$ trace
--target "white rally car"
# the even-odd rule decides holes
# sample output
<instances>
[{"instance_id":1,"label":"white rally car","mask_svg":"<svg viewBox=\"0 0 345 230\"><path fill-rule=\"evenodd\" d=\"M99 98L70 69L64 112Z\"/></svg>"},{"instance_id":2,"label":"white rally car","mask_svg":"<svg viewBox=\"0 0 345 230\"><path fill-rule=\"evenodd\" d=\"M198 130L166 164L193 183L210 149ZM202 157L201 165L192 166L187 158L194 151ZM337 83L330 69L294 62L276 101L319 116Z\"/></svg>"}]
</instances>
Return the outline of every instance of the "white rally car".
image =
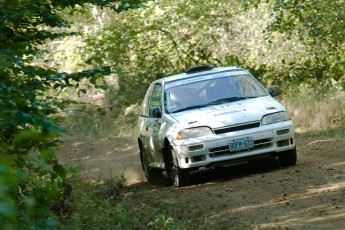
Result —
<instances>
[{"instance_id":1,"label":"white rally car","mask_svg":"<svg viewBox=\"0 0 345 230\"><path fill-rule=\"evenodd\" d=\"M180 186L188 184L191 171L249 161L254 158L270 156L278 156L282 166L295 165L297 160L293 123L284 107L271 96L279 95L279 87L269 87L269 94L264 88L252 75L242 68L236 66L214 68L211 64L187 69L186 73L171 76L154 81L148 89L142 104L141 113L138 120L138 141L142 166L146 177L149 182L161 175L163 170L167 171L168 176L174 186Z\"/></svg>"}]
</instances>

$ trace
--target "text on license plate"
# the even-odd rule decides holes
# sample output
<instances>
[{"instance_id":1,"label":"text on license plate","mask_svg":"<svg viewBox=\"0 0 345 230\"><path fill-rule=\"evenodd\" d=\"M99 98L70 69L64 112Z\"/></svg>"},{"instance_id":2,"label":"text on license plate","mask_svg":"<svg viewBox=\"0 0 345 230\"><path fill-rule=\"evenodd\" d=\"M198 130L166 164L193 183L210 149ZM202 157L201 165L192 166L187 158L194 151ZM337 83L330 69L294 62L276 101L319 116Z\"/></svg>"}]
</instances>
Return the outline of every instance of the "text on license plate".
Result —
<instances>
[{"instance_id":1,"label":"text on license plate","mask_svg":"<svg viewBox=\"0 0 345 230\"><path fill-rule=\"evenodd\" d=\"M254 142L252 137L246 137L244 138L239 138L230 140L229 144L229 148L231 152L233 151L237 151L239 150L253 148L254 146Z\"/></svg>"}]
</instances>

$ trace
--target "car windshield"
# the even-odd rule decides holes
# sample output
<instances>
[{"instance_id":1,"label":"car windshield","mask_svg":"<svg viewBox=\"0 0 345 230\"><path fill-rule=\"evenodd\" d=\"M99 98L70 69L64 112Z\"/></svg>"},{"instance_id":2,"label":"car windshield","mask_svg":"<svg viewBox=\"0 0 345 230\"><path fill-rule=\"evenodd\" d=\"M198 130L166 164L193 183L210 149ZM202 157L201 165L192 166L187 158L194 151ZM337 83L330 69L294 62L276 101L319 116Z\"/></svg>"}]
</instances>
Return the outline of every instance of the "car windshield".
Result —
<instances>
[{"instance_id":1,"label":"car windshield","mask_svg":"<svg viewBox=\"0 0 345 230\"><path fill-rule=\"evenodd\" d=\"M260 97L268 95L264 88L261 86L255 78L248 74L239 74L235 75L232 71L227 73L221 73L218 75L213 75L206 77L197 77L189 79L184 79L180 81L169 82L165 86L165 107L167 112L170 113L179 112L219 104L231 102L244 99Z\"/></svg>"}]
</instances>

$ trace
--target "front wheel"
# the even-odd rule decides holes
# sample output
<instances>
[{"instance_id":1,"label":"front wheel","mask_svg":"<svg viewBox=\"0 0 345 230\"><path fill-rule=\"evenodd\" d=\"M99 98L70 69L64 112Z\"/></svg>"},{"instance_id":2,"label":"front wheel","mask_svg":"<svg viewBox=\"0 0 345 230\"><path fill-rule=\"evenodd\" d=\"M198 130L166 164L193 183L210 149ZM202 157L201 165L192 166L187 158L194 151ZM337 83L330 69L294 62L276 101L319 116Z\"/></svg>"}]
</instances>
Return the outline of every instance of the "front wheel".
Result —
<instances>
[{"instance_id":1,"label":"front wheel","mask_svg":"<svg viewBox=\"0 0 345 230\"><path fill-rule=\"evenodd\" d=\"M179 167L177 158L175 153L172 147L170 146L168 150L167 150L165 162L166 166L167 174L173 186L180 187L189 184L190 180L190 170L188 169L182 169Z\"/></svg>"},{"instance_id":2,"label":"front wheel","mask_svg":"<svg viewBox=\"0 0 345 230\"><path fill-rule=\"evenodd\" d=\"M142 168L144 172L146 178L148 182L153 182L159 178L161 176L162 172L161 170L155 169L150 168L148 159L146 151L145 152L144 148L140 148L140 156Z\"/></svg>"},{"instance_id":3,"label":"front wheel","mask_svg":"<svg viewBox=\"0 0 345 230\"><path fill-rule=\"evenodd\" d=\"M288 150L280 153L279 156L279 160L282 166L284 167L288 166L292 166L296 165L297 160L297 156L296 149L295 147L294 149Z\"/></svg>"}]
</instances>

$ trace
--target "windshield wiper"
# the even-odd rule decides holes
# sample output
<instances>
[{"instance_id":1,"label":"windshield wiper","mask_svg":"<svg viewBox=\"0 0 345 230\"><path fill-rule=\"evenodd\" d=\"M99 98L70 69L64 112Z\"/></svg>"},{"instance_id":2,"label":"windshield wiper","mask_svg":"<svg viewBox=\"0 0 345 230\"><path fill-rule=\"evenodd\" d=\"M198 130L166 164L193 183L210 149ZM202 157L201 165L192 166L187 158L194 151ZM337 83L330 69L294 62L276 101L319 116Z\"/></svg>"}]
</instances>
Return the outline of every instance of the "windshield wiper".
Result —
<instances>
[{"instance_id":1,"label":"windshield wiper","mask_svg":"<svg viewBox=\"0 0 345 230\"><path fill-rule=\"evenodd\" d=\"M186 107L172 112L170 113L175 113L184 111L189 110L201 108L208 106L208 104L203 104L201 105L195 105Z\"/></svg>"},{"instance_id":2,"label":"windshield wiper","mask_svg":"<svg viewBox=\"0 0 345 230\"><path fill-rule=\"evenodd\" d=\"M225 103L230 102L232 102L240 100L252 98L257 98L255 97L228 97L230 98L225 98L219 99L215 101L209 102L208 105L216 105Z\"/></svg>"}]
</instances>

